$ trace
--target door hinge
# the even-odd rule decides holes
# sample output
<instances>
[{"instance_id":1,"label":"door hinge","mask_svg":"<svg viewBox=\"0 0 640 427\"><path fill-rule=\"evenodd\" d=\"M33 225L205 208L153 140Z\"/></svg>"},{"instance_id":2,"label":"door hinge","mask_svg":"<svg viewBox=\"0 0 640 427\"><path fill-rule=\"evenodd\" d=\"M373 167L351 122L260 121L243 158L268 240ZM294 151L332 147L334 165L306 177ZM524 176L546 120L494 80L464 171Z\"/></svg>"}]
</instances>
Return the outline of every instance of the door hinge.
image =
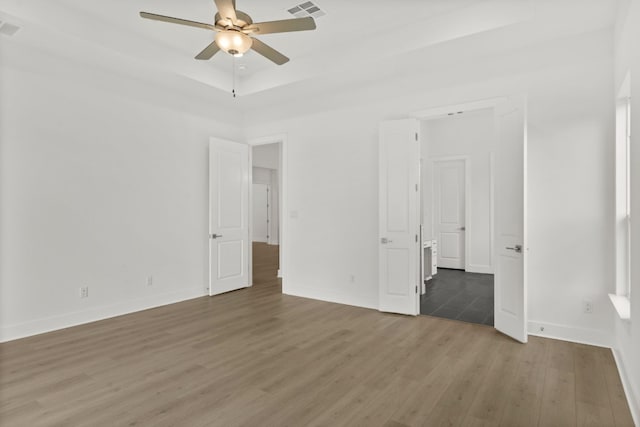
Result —
<instances>
[{"instance_id":1,"label":"door hinge","mask_svg":"<svg viewBox=\"0 0 640 427\"><path fill-rule=\"evenodd\" d=\"M419 139L417 131L415 134L415 140L418 141Z\"/></svg>"},{"instance_id":2,"label":"door hinge","mask_svg":"<svg viewBox=\"0 0 640 427\"><path fill-rule=\"evenodd\" d=\"M415 242L418 242L418 236L416 233L415 238Z\"/></svg>"},{"instance_id":3,"label":"door hinge","mask_svg":"<svg viewBox=\"0 0 640 427\"><path fill-rule=\"evenodd\" d=\"M418 287L416 284L415 289L416 295L418 292Z\"/></svg>"}]
</instances>

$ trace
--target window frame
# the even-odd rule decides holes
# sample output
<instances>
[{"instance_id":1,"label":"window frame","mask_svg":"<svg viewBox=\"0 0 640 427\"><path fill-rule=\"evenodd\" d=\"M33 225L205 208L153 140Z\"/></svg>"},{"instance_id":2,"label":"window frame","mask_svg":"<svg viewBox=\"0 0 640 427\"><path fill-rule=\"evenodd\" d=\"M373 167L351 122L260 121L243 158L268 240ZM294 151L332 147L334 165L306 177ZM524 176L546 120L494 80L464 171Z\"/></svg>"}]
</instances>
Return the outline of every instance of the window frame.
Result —
<instances>
[{"instance_id":1,"label":"window frame","mask_svg":"<svg viewBox=\"0 0 640 427\"><path fill-rule=\"evenodd\" d=\"M631 270L631 229L632 225L631 212L632 193L631 188L631 115L632 101L630 89L630 75L628 72L616 97L615 124L615 167L614 171L615 185L615 287L615 294L608 294L620 318L624 320L630 320Z\"/></svg>"}]
</instances>

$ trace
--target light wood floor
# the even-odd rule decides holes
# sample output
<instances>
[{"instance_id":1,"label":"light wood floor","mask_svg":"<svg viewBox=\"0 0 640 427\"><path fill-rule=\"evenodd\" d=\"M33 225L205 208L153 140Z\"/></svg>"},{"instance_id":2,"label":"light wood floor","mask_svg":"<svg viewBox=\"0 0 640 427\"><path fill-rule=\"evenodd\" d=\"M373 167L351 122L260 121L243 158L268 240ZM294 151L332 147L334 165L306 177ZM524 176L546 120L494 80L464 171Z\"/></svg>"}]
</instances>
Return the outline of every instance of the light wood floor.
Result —
<instances>
[{"instance_id":1,"label":"light wood floor","mask_svg":"<svg viewBox=\"0 0 640 427\"><path fill-rule=\"evenodd\" d=\"M0 345L0 424L4 426L109 426L132 425L165 426L341 426L444 426L632 426L632 422L610 350L533 337L527 345L516 344L490 327L425 316L414 318L384 314L371 310L282 295L275 273L276 247L256 245L255 287L211 298L205 297Z\"/></svg>"}]
</instances>

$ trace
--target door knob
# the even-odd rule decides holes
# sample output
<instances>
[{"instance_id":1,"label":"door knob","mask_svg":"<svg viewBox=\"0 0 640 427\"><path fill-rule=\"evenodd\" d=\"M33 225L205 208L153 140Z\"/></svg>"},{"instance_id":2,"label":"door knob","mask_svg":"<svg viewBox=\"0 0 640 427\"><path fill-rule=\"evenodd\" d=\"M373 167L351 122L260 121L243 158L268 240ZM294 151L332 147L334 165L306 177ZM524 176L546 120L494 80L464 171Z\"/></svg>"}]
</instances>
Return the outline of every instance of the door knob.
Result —
<instances>
[{"instance_id":1,"label":"door knob","mask_svg":"<svg viewBox=\"0 0 640 427\"><path fill-rule=\"evenodd\" d=\"M393 243L391 242L393 241L389 239L385 237L384 237L379 240L381 240L381 244Z\"/></svg>"},{"instance_id":2,"label":"door knob","mask_svg":"<svg viewBox=\"0 0 640 427\"><path fill-rule=\"evenodd\" d=\"M222 235L214 234L210 234L210 238L213 239L220 238L218 237L223 237Z\"/></svg>"},{"instance_id":3,"label":"door knob","mask_svg":"<svg viewBox=\"0 0 640 427\"><path fill-rule=\"evenodd\" d=\"M504 249L511 250L512 250L516 252L517 253L521 253L522 251L522 245L515 245L515 247L507 247Z\"/></svg>"},{"instance_id":4,"label":"door knob","mask_svg":"<svg viewBox=\"0 0 640 427\"><path fill-rule=\"evenodd\" d=\"M461 227L457 230L464 231L466 230L466 227L462 226L464 227Z\"/></svg>"}]
</instances>

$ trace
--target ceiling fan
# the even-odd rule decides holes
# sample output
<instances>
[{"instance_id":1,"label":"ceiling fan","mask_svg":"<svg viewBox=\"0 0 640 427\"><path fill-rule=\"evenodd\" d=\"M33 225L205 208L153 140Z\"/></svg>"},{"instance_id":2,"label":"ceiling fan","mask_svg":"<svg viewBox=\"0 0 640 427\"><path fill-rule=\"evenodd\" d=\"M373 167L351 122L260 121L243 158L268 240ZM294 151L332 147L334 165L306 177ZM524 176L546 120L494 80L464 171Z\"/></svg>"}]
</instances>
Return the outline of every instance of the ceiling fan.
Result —
<instances>
[{"instance_id":1,"label":"ceiling fan","mask_svg":"<svg viewBox=\"0 0 640 427\"><path fill-rule=\"evenodd\" d=\"M288 62L289 58L253 36L255 34L265 34L312 30L316 28L314 19L309 17L254 23L249 15L236 9L234 0L214 0L218 11L215 16L213 24L203 23L145 12L139 12L142 18L217 31L214 41L198 54L194 59L203 60L208 60L220 50L224 51L234 56L241 56L251 48L255 51L278 65Z\"/></svg>"}]
</instances>

